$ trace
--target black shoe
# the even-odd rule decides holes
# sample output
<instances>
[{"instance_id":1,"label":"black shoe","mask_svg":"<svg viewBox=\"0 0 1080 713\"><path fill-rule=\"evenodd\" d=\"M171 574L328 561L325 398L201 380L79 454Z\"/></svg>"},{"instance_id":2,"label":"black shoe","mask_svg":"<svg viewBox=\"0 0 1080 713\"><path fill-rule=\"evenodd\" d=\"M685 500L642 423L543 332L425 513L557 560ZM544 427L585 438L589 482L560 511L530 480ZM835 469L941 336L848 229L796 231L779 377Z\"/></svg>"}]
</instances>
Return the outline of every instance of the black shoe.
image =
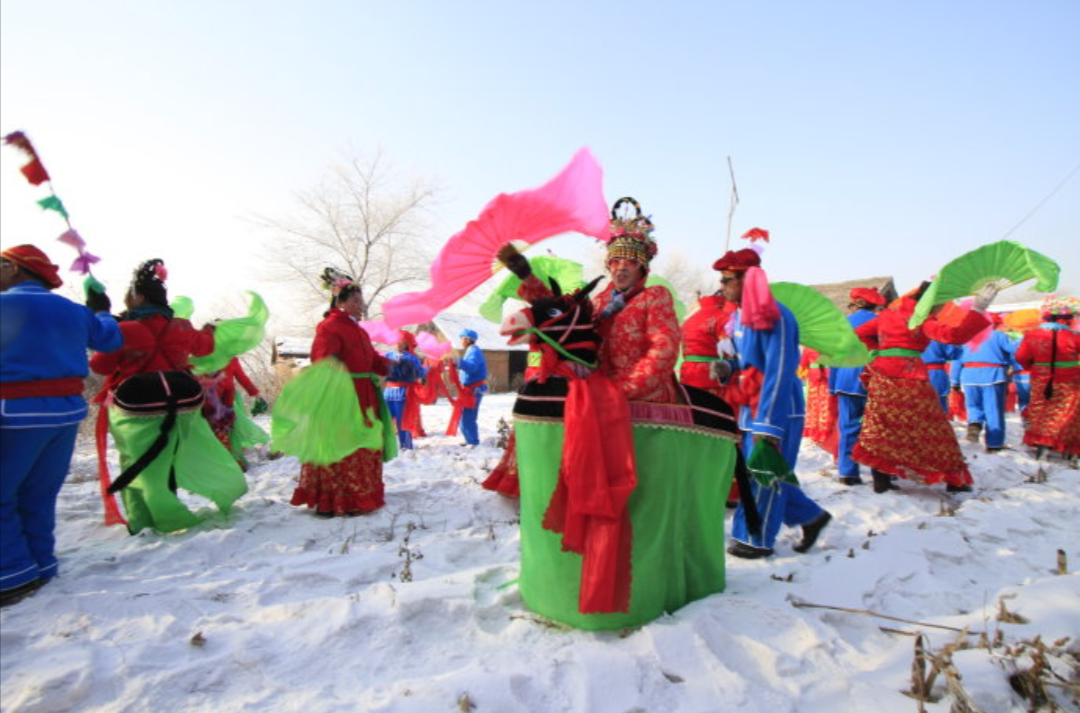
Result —
<instances>
[{"instance_id":1,"label":"black shoe","mask_svg":"<svg viewBox=\"0 0 1080 713\"><path fill-rule=\"evenodd\" d=\"M969 493L974 491L971 485L959 485L948 484L946 488L947 492L952 493Z\"/></svg>"},{"instance_id":2,"label":"black shoe","mask_svg":"<svg viewBox=\"0 0 1080 713\"><path fill-rule=\"evenodd\" d=\"M985 451L989 454L996 453L1005 450L1005 446L993 447L987 446Z\"/></svg>"},{"instance_id":3,"label":"black shoe","mask_svg":"<svg viewBox=\"0 0 1080 713\"><path fill-rule=\"evenodd\" d=\"M728 554L737 557L748 559L757 559L770 556L775 552L770 548L763 548L755 547L735 540L727 549Z\"/></svg>"},{"instance_id":4,"label":"black shoe","mask_svg":"<svg viewBox=\"0 0 1080 713\"><path fill-rule=\"evenodd\" d=\"M4 607L15 604L32 595L45 584L47 580L39 578L4 591L0 592L0 607Z\"/></svg>"},{"instance_id":5,"label":"black shoe","mask_svg":"<svg viewBox=\"0 0 1080 713\"><path fill-rule=\"evenodd\" d=\"M866 483L861 478L856 476L857 477L838 477L837 480L838 483L845 486L852 486L863 485Z\"/></svg>"},{"instance_id":6,"label":"black shoe","mask_svg":"<svg viewBox=\"0 0 1080 713\"><path fill-rule=\"evenodd\" d=\"M892 476L877 470L872 470L874 492L878 494L882 494L892 490L900 490L892 481Z\"/></svg>"},{"instance_id":7,"label":"black shoe","mask_svg":"<svg viewBox=\"0 0 1080 713\"><path fill-rule=\"evenodd\" d=\"M820 515L808 523L802 526L803 536L799 544L795 545L793 549L799 553L805 553L814 545L823 529L832 519L831 514L824 510Z\"/></svg>"}]
</instances>

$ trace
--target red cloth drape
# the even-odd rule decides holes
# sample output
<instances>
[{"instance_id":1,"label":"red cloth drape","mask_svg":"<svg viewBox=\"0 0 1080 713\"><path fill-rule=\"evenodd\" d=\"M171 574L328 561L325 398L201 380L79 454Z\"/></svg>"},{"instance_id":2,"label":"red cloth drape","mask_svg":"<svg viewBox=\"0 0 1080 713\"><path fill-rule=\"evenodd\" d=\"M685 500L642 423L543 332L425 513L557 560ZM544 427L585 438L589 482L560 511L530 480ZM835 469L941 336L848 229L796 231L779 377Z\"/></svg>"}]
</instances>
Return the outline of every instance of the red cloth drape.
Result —
<instances>
[{"instance_id":1,"label":"red cloth drape","mask_svg":"<svg viewBox=\"0 0 1080 713\"><path fill-rule=\"evenodd\" d=\"M629 403L616 382L598 373L584 379L574 378L567 367L566 374L570 379L565 414L565 437L558 483L543 520L545 528L562 534L563 549L583 554L579 608L582 613L628 612L630 596L632 528L626 504L637 483Z\"/></svg>"}]
</instances>

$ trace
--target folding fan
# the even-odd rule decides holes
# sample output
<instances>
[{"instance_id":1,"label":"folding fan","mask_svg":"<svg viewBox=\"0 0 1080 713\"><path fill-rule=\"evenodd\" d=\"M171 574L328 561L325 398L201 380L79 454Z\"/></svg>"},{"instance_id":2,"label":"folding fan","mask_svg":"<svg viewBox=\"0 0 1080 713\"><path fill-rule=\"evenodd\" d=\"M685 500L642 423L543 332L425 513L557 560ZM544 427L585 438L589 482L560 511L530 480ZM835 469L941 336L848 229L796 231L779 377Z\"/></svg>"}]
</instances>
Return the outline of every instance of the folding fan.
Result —
<instances>
[{"instance_id":1,"label":"folding fan","mask_svg":"<svg viewBox=\"0 0 1080 713\"><path fill-rule=\"evenodd\" d=\"M798 323L800 344L819 352L818 364L833 367L852 367L865 365L869 360L869 352L856 335L847 319L832 301L812 288L795 283L776 282L770 284L774 298L790 310Z\"/></svg>"},{"instance_id":2,"label":"folding fan","mask_svg":"<svg viewBox=\"0 0 1080 713\"><path fill-rule=\"evenodd\" d=\"M658 275L650 273L646 281L646 286L650 286L659 285L667 288L672 297L677 320L682 323L686 315L686 307L669 281Z\"/></svg>"},{"instance_id":3,"label":"folding fan","mask_svg":"<svg viewBox=\"0 0 1080 713\"><path fill-rule=\"evenodd\" d=\"M256 292L248 291L251 299L248 316L219 321L214 330L214 351L209 355L202 357L191 357L192 372L198 375L216 372L227 366L231 359L247 352L259 345L265 337L265 325L269 315L269 311L261 297Z\"/></svg>"},{"instance_id":4,"label":"folding fan","mask_svg":"<svg viewBox=\"0 0 1080 713\"><path fill-rule=\"evenodd\" d=\"M600 239L607 238L609 214L602 190L602 169L588 149L582 148L557 176L539 188L498 195L486 206L478 217L449 239L430 268L431 286L427 291L400 294L383 304L384 320L392 327L424 323L487 280L501 267L495 257L499 248L506 243L515 243L522 247L558 234L575 231Z\"/></svg>"},{"instance_id":5,"label":"folding fan","mask_svg":"<svg viewBox=\"0 0 1080 713\"><path fill-rule=\"evenodd\" d=\"M528 258L533 274L545 284L549 284L549 279L555 278L564 292L569 292L584 286L583 269L581 264L571 260L547 255L541 255ZM502 308L507 299L515 297L522 280L511 273L492 293L479 309L479 314L489 321L498 324L502 322Z\"/></svg>"},{"instance_id":6,"label":"folding fan","mask_svg":"<svg viewBox=\"0 0 1080 713\"><path fill-rule=\"evenodd\" d=\"M190 319L195 310L192 298L185 296L176 296L169 305L172 310L175 318Z\"/></svg>"},{"instance_id":7,"label":"folding fan","mask_svg":"<svg viewBox=\"0 0 1080 713\"><path fill-rule=\"evenodd\" d=\"M1001 290L1035 278L1034 290L1042 292L1052 292L1057 286L1060 269L1057 263L1044 255L1012 241L999 241L976 249L951 261L940 270L918 303L908 325L912 329L918 327L929 315L934 306L962 297L974 294L990 283L996 283Z\"/></svg>"}]
</instances>

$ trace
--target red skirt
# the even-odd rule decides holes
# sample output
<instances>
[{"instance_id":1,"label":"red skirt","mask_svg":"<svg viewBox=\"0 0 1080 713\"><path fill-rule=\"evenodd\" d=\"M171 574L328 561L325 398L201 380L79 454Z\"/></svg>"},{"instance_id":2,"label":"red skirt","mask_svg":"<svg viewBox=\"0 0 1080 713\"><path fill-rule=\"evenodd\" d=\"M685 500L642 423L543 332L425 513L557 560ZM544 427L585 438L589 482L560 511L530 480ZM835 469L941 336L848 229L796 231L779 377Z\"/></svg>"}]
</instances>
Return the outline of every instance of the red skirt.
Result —
<instances>
[{"instance_id":1,"label":"red skirt","mask_svg":"<svg viewBox=\"0 0 1080 713\"><path fill-rule=\"evenodd\" d=\"M299 484L292 497L290 504L300 506L305 505L322 513L341 515L375 510L385 505L382 475L383 464L380 450L358 449L341 461L325 466L303 464Z\"/></svg>"},{"instance_id":2,"label":"red skirt","mask_svg":"<svg viewBox=\"0 0 1080 713\"><path fill-rule=\"evenodd\" d=\"M835 433L838 419L838 409L836 397L829 394L827 382L813 383L808 384L807 404L804 427L804 436L835 456L837 438Z\"/></svg>"},{"instance_id":3,"label":"red skirt","mask_svg":"<svg viewBox=\"0 0 1080 713\"><path fill-rule=\"evenodd\" d=\"M1080 455L1080 382L1068 383L1053 382L1053 397L1048 401L1044 395L1047 381L1045 377L1033 376L1031 387L1031 398L1024 415L1027 419L1027 427L1024 437L1024 443L1033 446L1043 446L1073 456Z\"/></svg>"},{"instance_id":4,"label":"red skirt","mask_svg":"<svg viewBox=\"0 0 1080 713\"><path fill-rule=\"evenodd\" d=\"M973 481L951 425L941 408L937 393L928 381L888 377L867 367L870 376L867 401L861 433L852 454L854 461L886 473L930 484L942 482L957 486L970 485Z\"/></svg>"}]
</instances>

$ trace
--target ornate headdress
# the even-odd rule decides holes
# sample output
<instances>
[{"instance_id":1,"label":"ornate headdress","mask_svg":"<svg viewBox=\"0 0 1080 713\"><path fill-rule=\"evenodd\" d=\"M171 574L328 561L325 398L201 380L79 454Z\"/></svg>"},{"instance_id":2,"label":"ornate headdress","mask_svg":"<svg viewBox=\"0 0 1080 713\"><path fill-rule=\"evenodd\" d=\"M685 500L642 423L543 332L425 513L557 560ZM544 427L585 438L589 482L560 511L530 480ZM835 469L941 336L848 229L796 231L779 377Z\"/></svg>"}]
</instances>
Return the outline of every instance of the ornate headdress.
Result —
<instances>
[{"instance_id":1,"label":"ornate headdress","mask_svg":"<svg viewBox=\"0 0 1080 713\"><path fill-rule=\"evenodd\" d=\"M634 259L647 269L651 260L657 255L658 247L652 236L654 227L649 217L642 215L640 204L632 197L622 197L612 207L607 250L607 260L618 259ZM627 204L633 207L636 211L634 216L619 215L619 209Z\"/></svg>"},{"instance_id":2,"label":"ornate headdress","mask_svg":"<svg viewBox=\"0 0 1080 713\"><path fill-rule=\"evenodd\" d=\"M330 305L331 309L333 308L342 294L344 293L347 298L351 292L360 292L360 285L349 275L333 267L326 267L320 276L323 283L323 287L331 293Z\"/></svg>"},{"instance_id":3,"label":"ornate headdress","mask_svg":"<svg viewBox=\"0 0 1080 713\"><path fill-rule=\"evenodd\" d=\"M1073 297L1052 297L1044 300L1040 307L1040 313L1043 317L1064 316L1071 316L1080 313L1080 299Z\"/></svg>"}]
</instances>

